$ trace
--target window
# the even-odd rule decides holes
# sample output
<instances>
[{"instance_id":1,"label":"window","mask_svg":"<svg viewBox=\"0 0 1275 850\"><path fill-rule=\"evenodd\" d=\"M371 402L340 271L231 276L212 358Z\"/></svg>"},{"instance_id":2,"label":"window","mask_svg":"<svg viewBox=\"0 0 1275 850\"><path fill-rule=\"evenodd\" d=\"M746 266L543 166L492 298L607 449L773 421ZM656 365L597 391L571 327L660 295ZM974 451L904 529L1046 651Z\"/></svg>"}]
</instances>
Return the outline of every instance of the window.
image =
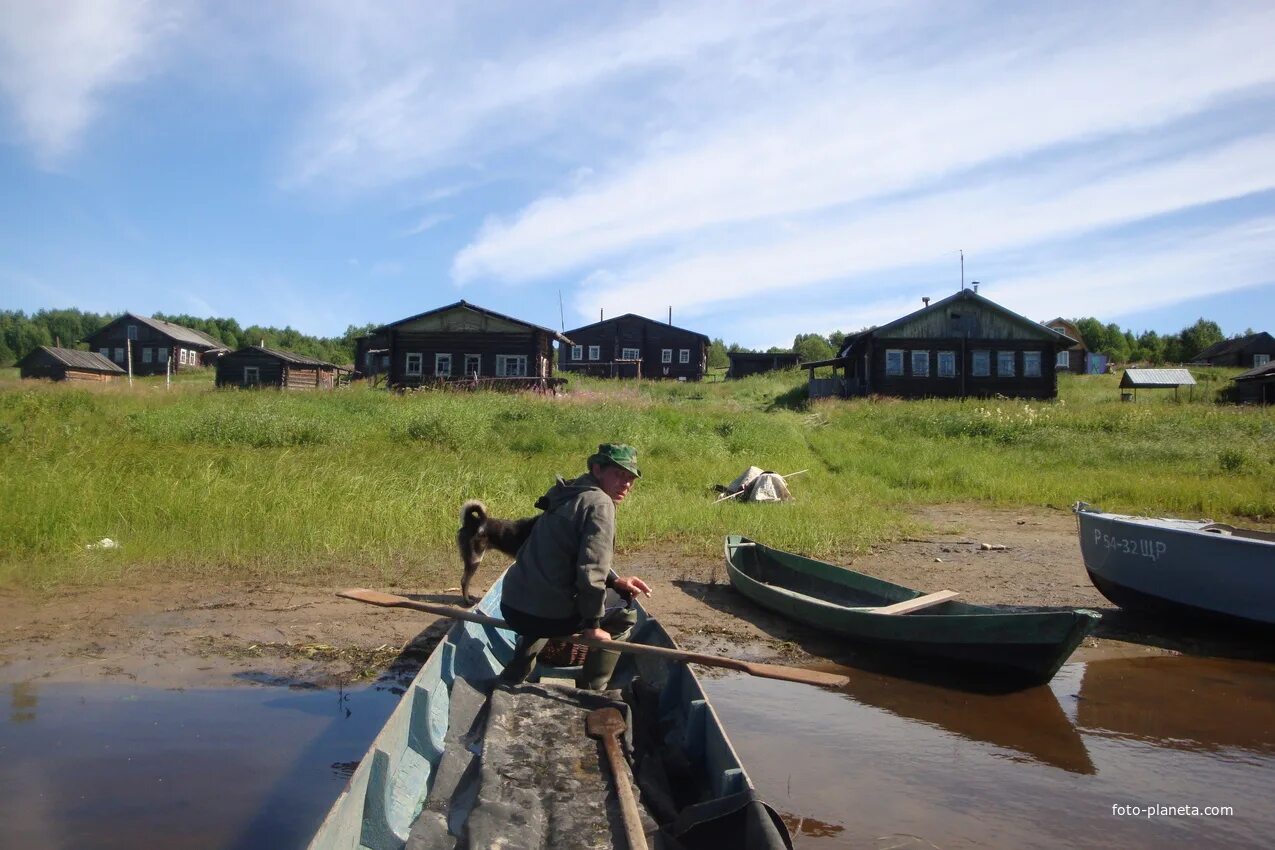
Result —
<instances>
[{"instance_id":1,"label":"window","mask_svg":"<svg viewBox=\"0 0 1275 850\"><path fill-rule=\"evenodd\" d=\"M465 376L470 377L475 376L481 373L481 355L477 354L469 354L465 356Z\"/></svg>"},{"instance_id":2,"label":"window","mask_svg":"<svg viewBox=\"0 0 1275 850\"><path fill-rule=\"evenodd\" d=\"M1056 362L1056 368L1061 369L1069 369L1070 365L1070 351L1064 350L1057 353Z\"/></svg>"},{"instance_id":3,"label":"window","mask_svg":"<svg viewBox=\"0 0 1275 850\"><path fill-rule=\"evenodd\" d=\"M1265 365L1270 362L1270 355L1266 354L1254 354L1253 361L1253 366L1256 367Z\"/></svg>"},{"instance_id":4,"label":"window","mask_svg":"<svg viewBox=\"0 0 1275 850\"><path fill-rule=\"evenodd\" d=\"M423 353L406 353L405 364L405 373L409 376L421 376L423 369Z\"/></svg>"},{"instance_id":5,"label":"window","mask_svg":"<svg viewBox=\"0 0 1275 850\"><path fill-rule=\"evenodd\" d=\"M938 351L938 371L937 373L939 377L955 377L956 373L956 360L954 351Z\"/></svg>"},{"instance_id":6,"label":"window","mask_svg":"<svg viewBox=\"0 0 1275 850\"><path fill-rule=\"evenodd\" d=\"M930 373L930 359L928 350L911 351L912 376L917 377L928 377Z\"/></svg>"},{"instance_id":7,"label":"window","mask_svg":"<svg viewBox=\"0 0 1275 850\"><path fill-rule=\"evenodd\" d=\"M622 348L622 359L629 360L641 360L640 349L636 348Z\"/></svg>"},{"instance_id":8,"label":"window","mask_svg":"<svg viewBox=\"0 0 1275 850\"><path fill-rule=\"evenodd\" d=\"M260 385L260 380L259 367L255 366L244 366L243 386L256 386Z\"/></svg>"},{"instance_id":9,"label":"window","mask_svg":"<svg viewBox=\"0 0 1275 850\"><path fill-rule=\"evenodd\" d=\"M990 376L990 351L986 350L973 350L972 355L971 374L976 377L985 377Z\"/></svg>"},{"instance_id":10,"label":"window","mask_svg":"<svg viewBox=\"0 0 1275 850\"><path fill-rule=\"evenodd\" d=\"M690 360L690 349L679 349L679 364L689 364Z\"/></svg>"},{"instance_id":11,"label":"window","mask_svg":"<svg viewBox=\"0 0 1275 850\"><path fill-rule=\"evenodd\" d=\"M590 345L588 348L589 360L596 361L600 359L600 346L594 345Z\"/></svg>"},{"instance_id":12,"label":"window","mask_svg":"<svg viewBox=\"0 0 1275 850\"><path fill-rule=\"evenodd\" d=\"M127 325L127 339L135 341L138 339L138 329L136 325Z\"/></svg>"},{"instance_id":13,"label":"window","mask_svg":"<svg viewBox=\"0 0 1275 850\"><path fill-rule=\"evenodd\" d=\"M904 374L903 360L903 351L898 349L886 349L886 376L900 376Z\"/></svg>"},{"instance_id":14,"label":"window","mask_svg":"<svg viewBox=\"0 0 1275 850\"><path fill-rule=\"evenodd\" d=\"M114 350L114 359L116 362L123 363L125 358L124 348L120 347L116 347Z\"/></svg>"},{"instance_id":15,"label":"window","mask_svg":"<svg viewBox=\"0 0 1275 850\"><path fill-rule=\"evenodd\" d=\"M527 355L496 355L496 362L497 376L508 377L525 377L527 373Z\"/></svg>"},{"instance_id":16,"label":"window","mask_svg":"<svg viewBox=\"0 0 1275 850\"><path fill-rule=\"evenodd\" d=\"M672 362L672 349L662 349L661 354L661 363L668 364Z\"/></svg>"},{"instance_id":17,"label":"window","mask_svg":"<svg viewBox=\"0 0 1275 850\"><path fill-rule=\"evenodd\" d=\"M152 362L153 358L153 349L149 347L142 348L142 362L148 364Z\"/></svg>"},{"instance_id":18,"label":"window","mask_svg":"<svg viewBox=\"0 0 1275 850\"><path fill-rule=\"evenodd\" d=\"M179 352L179 365L185 365L187 361L186 358L186 349L180 347Z\"/></svg>"},{"instance_id":19,"label":"window","mask_svg":"<svg viewBox=\"0 0 1275 850\"><path fill-rule=\"evenodd\" d=\"M1041 352L1037 351L1025 351L1023 354L1023 375L1026 377L1041 377Z\"/></svg>"},{"instance_id":20,"label":"window","mask_svg":"<svg viewBox=\"0 0 1275 850\"><path fill-rule=\"evenodd\" d=\"M572 345L570 351L570 359L574 361L578 361L582 359L583 353L583 345Z\"/></svg>"},{"instance_id":21,"label":"window","mask_svg":"<svg viewBox=\"0 0 1275 850\"><path fill-rule=\"evenodd\" d=\"M99 347L99 352L104 358L110 359L111 353L110 347Z\"/></svg>"},{"instance_id":22,"label":"window","mask_svg":"<svg viewBox=\"0 0 1275 850\"><path fill-rule=\"evenodd\" d=\"M997 377L1013 377L1015 374L1015 352L1011 351L997 351Z\"/></svg>"},{"instance_id":23,"label":"window","mask_svg":"<svg viewBox=\"0 0 1275 850\"><path fill-rule=\"evenodd\" d=\"M158 358L157 358L159 363L167 363L169 355L169 350L166 348L161 348L157 350Z\"/></svg>"},{"instance_id":24,"label":"window","mask_svg":"<svg viewBox=\"0 0 1275 850\"><path fill-rule=\"evenodd\" d=\"M452 369L452 356L449 352L448 354L435 354L434 374L438 377L450 377Z\"/></svg>"}]
</instances>

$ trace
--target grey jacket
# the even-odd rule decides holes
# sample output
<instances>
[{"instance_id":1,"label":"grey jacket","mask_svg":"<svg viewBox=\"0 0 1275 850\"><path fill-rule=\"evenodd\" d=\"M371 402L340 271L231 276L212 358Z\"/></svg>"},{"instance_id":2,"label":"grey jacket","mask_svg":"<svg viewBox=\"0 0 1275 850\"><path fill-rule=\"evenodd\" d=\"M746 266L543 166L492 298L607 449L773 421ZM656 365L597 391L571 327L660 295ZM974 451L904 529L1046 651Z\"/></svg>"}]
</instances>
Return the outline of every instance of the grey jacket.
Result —
<instances>
[{"instance_id":1,"label":"grey jacket","mask_svg":"<svg viewBox=\"0 0 1275 850\"><path fill-rule=\"evenodd\" d=\"M602 617L607 580L611 572L615 526L615 505L590 473L571 481L558 480L537 504L545 509L517 555L504 580L502 600L505 605L528 614L549 619L564 619L576 616L586 622Z\"/></svg>"}]
</instances>

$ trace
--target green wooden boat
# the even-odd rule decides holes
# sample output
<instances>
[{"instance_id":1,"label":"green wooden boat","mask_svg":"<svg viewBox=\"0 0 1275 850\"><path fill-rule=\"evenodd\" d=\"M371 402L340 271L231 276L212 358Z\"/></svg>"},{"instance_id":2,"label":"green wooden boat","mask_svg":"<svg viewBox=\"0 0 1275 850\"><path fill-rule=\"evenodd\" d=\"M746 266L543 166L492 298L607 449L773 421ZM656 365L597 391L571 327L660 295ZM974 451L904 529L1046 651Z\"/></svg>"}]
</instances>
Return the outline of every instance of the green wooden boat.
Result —
<instances>
[{"instance_id":1,"label":"green wooden boat","mask_svg":"<svg viewBox=\"0 0 1275 850\"><path fill-rule=\"evenodd\" d=\"M838 566L764 546L743 536L731 535L725 541L727 568L733 587L756 603L805 624L868 644L918 655L935 657L998 673L1023 684L1047 683L1100 618L1099 613L1085 609L1062 611L1019 611L959 602L951 590L927 594Z\"/></svg>"},{"instance_id":2,"label":"green wooden boat","mask_svg":"<svg viewBox=\"0 0 1275 850\"><path fill-rule=\"evenodd\" d=\"M648 655L623 654L611 684L618 689L599 694L552 682L572 674L572 668L536 668L532 684L510 687L495 680L512 653L516 635L504 629L457 621L430 656L355 771L309 845L310 850L418 850L502 847L604 848L625 846L625 832L601 744L585 735L588 711L613 706L627 719L626 750L632 754L632 772L645 832L652 847L685 849L731 847L759 850L791 850L791 840L781 818L760 799L691 667ZM638 606L638 621L630 641L677 648L663 627ZM476 612L499 618L503 575L483 598Z\"/></svg>"}]
</instances>

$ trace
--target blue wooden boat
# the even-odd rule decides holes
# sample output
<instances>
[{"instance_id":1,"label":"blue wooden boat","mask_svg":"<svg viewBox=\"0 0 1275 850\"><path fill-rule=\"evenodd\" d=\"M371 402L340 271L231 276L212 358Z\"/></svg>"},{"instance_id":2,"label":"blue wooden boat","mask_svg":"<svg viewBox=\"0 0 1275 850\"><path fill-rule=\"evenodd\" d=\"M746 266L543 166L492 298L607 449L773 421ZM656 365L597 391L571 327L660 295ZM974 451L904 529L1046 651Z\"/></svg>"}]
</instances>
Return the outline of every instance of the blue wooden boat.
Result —
<instances>
[{"instance_id":1,"label":"blue wooden boat","mask_svg":"<svg viewBox=\"0 0 1275 850\"><path fill-rule=\"evenodd\" d=\"M760 850L791 848L791 838L778 815L762 802L691 667L648 655L623 654L611 684L620 690L602 694L546 683L571 671L540 666L532 678L542 683L510 687L494 681L514 649L515 634L492 626L457 621L430 656L351 777L309 845L312 850L385 850L481 847L624 847L624 831L613 799L608 803L606 770L599 766L597 742L586 739L583 718L587 710L604 704L618 705L628 719L628 736L646 829L653 846L702 848L730 846ZM630 641L676 649L662 625L638 606L639 619ZM503 576L478 604L477 613L499 618Z\"/></svg>"},{"instance_id":2,"label":"blue wooden boat","mask_svg":"<svg viewBox=\"0 0 1275 850\"><path fill-rule=\"evenodd\" d=\"M994 672L1019 684L1034 684L1048 682L1101 617L1098 613L1084 609L1061 611L1020 611L958 602L952 590L927 594L835 565L767 547L739 535L727 536L725 546L728 575L734 588L757 603L807 625L868 644L916 655L935 657Z\"/></svg>"},{"instance_id":3,"label":"blue wooden boat","mask_svg":"<svg viewBox=\"0 0 1275 850\"><path fill-rule=\"evenodd\" d=\"M1108 513L1082 502L1075 506L1082 556L1091 581L1102 594L1121 608L1216 619L1263 626L1275 625L1275 534L1203 520L1140 517Z\"/></svg>"}]
</instances>

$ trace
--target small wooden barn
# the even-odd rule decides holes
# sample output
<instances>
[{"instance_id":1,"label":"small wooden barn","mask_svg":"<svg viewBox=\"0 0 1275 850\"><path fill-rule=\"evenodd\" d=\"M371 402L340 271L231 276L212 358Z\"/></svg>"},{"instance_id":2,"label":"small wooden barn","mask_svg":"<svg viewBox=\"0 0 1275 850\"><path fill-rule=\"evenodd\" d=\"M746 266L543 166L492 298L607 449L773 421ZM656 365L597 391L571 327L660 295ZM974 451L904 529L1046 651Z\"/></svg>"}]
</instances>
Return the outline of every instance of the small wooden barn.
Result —
<instances>
[{"instance_id":1,"label":"small wooden barn","mask_svg":"<svg viewBox=\"0 0 1275 850\"><path fill-rule=\"evenodd\" d=\"M385 375L389 386L401 388L466 381L475 386L544 387L553 383L554 341L569 345L570 340L559 332L461 301L381 326L366 337L361 352L364 359L373 351L387 364Z\"/></svg>"},{"instance_id":2,"label":"small wooden barn","mask_svg":"<svg viewBox=\"0 0 1275 850\"><path fill-rule=\"evenodd\" d=\"M246 346L219 358L216 367L216 386L221 387L273 387L285 389L331 389L335 387L341 369L333 364L307 356L260 346Z\"/></svg>"},{"instance_id":3,"label":"small wooden barn","mask_svg":"<svg viewBox=\"0 0 1275 850\"><path fill-rule=\"evenodd\" d=\"M91 349L127 370L127 352L132 351L132 374L137 375L162 374L214 364L217 358L229 350L225 345L201 332L172 323L127 312L85 339Z\"/></svg>"},{"instance_id":4,"label":"small wooden barn","mask_svg":"<svg viewBox=\"0 0 1275 850\"><path fill-rule=\"evenodd\" d=\"M1206 348L1192 359L1192 364L1237 367L1249 369L1266 365L1275 359L1275 337L1265 331L1253 334L1223 341Z\"/></svg>"},{"instance_id":5,"label":"small wooden barn","mask_svg":"<svg viewBox=\"0 0 1275 850\"><path fill-rule=\"evenodd\" d=\"M49 346L40 346L32 351L18 363L21 378L39 378L55 380L106 382L126 374L125 370L97 352L76 350Z\"/></svg>"},{"instance_id":6,"label":"small wooden barn","mask_svg":"<svg viewBox=\"0 0 1275 850\"><path fill-rule=\"evenodd\" d=\"M1047 327L1063 334L1071 340L1073 344L1066 348L1058 350L1055 357L1055 371L1085 374L1088 369L1087 365L1088 351L1081 333L1074 323L1060 317L1043 324Z\"/></svg>"},{"instance_id":7,"label":"small wooden barn","mask_svg":"<svg viewBox=\"0 0 1275 850\"><path fill-rule=\"evenodd\" d=\"M1235 399L1241 403L1253 403L1267 405L1275 405L1275 361L1248 370L1236 376L1234 380L1235 390Z\"/></svg>"},{"instance_id":8,"label":"small wooden barn","mask_svg":"<svg viewBox=\"0 0 1275 850\"><path fill-rule=\"evenodd\" d=\"M559 368L564 372L575 372L600 377L633 378L661 378L699 381L704 377L710 340L706 335L634 314L628 313L565 332L571 343L559 347Z\"/></svg>"},{"instance_id":9,"label":"small wooden barn","mask_svg":"<svg viewBox=\"0 0 1275 850\"><path fill-rule=\"evenodd\" d=\"M745 352L728 352L729 366L726 375L726 379L735 379L777 370L796 368L800 363L799 355L794 352L777 352L767 353Z\"/></svg>"},{"instance_id":10,"label":"small wooden barn","mask_svg":"<svg viewBox=\"0 0 1275 850\"><path fill-rule=\"evenodd\" d=\"M997 395L1028 398L1056 398L1056 351L1070 347L1075 341L1061 333L1011 311L967 288L958 292L888 324L848 336L836 358L801 364L811 372L810 396L831 395L859 396L873 394L907 397L985 397ZM833 366L833 378L814 379L815 367Z\"/></svg>"}]
</instances>

